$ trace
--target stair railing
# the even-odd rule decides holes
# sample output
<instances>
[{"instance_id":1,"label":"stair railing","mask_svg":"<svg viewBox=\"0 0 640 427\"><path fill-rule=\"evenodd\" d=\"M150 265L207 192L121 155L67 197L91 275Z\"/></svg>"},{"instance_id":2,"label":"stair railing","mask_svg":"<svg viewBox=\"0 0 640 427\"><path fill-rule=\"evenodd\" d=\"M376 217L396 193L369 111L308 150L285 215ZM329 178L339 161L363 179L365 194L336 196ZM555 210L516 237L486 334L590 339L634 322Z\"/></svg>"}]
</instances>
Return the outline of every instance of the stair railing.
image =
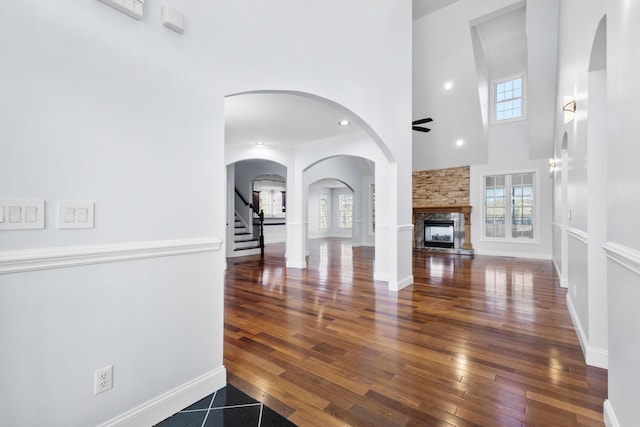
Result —
<instances>
[{"instance_id":1,"label":"stair railing","mask_svg":"<svg viewBox=\"0 0 640 427\"><path fill-rule=\"evenodd\" d=\"M259 241L259 246L261 250L261 257L264 257L264 246L265 248L264 239L264 211L262 210L254 217L253 226L253 235L255 239Z\"/></svg>"},{"instance_id":2,"label":"stair railing","mask_svg":"<svg viewBox=\"0 0 640 427\"><path fill-rule=\"evenodd\" d=\"M236 187L235 188L235 194L238 196L245 206L249 206L252 210L253 209L253 205L246 200Z\"/></svg>"}]
</instances>

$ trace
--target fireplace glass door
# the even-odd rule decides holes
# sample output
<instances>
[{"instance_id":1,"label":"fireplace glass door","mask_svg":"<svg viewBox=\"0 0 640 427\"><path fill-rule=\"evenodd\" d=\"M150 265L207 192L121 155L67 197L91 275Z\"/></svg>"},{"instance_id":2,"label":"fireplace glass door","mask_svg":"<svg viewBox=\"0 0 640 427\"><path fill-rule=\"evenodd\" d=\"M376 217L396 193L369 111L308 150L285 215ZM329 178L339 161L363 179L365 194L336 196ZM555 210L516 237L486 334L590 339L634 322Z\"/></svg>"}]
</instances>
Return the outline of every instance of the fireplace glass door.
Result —
<instances>
[{"instance_id":1,"label":"fireplace glass door","mask_svg":"<svg viewBox=\"0 0 640 427\"><path fill-rule=\"evenodd\" d=\"M427 247L454 248L454 222L452 221L429 220L424 222L424 245Z\"/></svg>"}]
</instances>

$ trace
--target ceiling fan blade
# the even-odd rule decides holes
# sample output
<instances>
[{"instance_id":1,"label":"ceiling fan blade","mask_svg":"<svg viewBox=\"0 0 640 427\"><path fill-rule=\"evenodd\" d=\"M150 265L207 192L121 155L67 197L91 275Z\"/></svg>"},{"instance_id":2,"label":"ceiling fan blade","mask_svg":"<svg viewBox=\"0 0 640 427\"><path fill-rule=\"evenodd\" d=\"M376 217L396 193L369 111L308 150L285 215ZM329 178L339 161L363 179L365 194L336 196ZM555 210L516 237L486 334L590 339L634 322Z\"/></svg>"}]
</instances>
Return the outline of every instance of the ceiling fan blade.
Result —
<instances>
[{"instance_id":1,"label":"ceiling fan blade","mask_svg":"<svg viewBox=\"0 0 640 427\"><path fill-rule=\"evenodd\" d=\"M412 126L412 128L414 131L427 132L428 132L432 129L416 126Z\"/></svg>"},{"instance_id":2,"label":"ceiling fan blade","mask_svg":"<svg viewBox=\"0 0 640 427\"><path fill-rule=\"evenodd\" d=\"M412 122L412 125L416 125L426 123L432 122L434 120L431 118L426 118L422 119L416 120Z\"/></svg>"}]
</instances>

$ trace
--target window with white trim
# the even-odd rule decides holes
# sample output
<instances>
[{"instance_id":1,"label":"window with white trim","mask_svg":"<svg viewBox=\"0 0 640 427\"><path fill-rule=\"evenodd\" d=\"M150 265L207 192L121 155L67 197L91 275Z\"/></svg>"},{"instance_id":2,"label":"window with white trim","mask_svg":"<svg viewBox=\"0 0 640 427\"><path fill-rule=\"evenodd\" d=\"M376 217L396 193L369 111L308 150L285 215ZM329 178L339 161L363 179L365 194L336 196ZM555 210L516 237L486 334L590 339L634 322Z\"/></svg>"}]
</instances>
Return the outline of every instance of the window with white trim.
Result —
<instances>
[{"instance_id":1,"label":"window with white trim","mask_svg":"<svg viewBox=\"0 0 640 427\"><path fill-rule=\"evenodd\" d=\"M535 239L535 215L536 211L535 198L535 190L536 177L535 172L518 173L484 176L484 238L530 240Z\"/></svg>"},{"instance_id":2,"label":"window with white trim","mask_svg":"<svg viewBox=\"0 0 640 427\"><path fill-rule=\"evenodd\" d=\"M493 88L493 116L494 122L501 122L521 119L525 118L525 84L524 75L521 74L516 76L511 76L507 78L494 81Z\"/></svg>"},{"instance_id":3,"label":"window with white trim","mask_svg":"<svg viewBox=\"0 0 640 427\"><path fill-rule=\"evenodd\" d=\"M328 229L328 219L329 215L328 202L328 193L319 193L319 229Z\"/></svg>"},{"instance_id":4,"label":"window with white trim","mask_svg":"<svg viewBox=\"0 0 640 427\"><path fill-rule=\"evenodd\" d=\"M338 228L352 228L353 202L353 194L347 193L339 194L338 205L339 217L339 221Z\"/></svg>"}]
</instances>

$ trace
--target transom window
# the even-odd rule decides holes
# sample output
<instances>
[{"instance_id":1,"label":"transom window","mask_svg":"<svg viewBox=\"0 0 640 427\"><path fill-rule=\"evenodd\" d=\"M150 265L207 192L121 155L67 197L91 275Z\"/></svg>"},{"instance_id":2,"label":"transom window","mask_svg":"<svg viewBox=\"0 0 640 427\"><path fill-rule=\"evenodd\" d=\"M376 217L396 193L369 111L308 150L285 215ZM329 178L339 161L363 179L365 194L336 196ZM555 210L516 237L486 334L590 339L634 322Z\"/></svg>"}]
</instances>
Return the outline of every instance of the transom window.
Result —
<instances>
[{"instance_id":1,"label":"transom window","mask_svg":"<svg viewBox=\"0 0 640 427\"><path fill-rule=\"evenodd\" d=\"M495 120L496 122L508 120L519 119L524 117L524 80L522 75L518 76L496 81L494 84L494 92Z\"/></svg>"},{"instance_id":2,"label":"transom window","mask_svg":"<svg viewBox=\"0 0 640 427\"><path fill-rule=\"evenodd\" d=\"M484 234L486 238L530 240L534 239L535 213L535 172L485 176L484 183Z\"/></svg>"}]
</instances>

